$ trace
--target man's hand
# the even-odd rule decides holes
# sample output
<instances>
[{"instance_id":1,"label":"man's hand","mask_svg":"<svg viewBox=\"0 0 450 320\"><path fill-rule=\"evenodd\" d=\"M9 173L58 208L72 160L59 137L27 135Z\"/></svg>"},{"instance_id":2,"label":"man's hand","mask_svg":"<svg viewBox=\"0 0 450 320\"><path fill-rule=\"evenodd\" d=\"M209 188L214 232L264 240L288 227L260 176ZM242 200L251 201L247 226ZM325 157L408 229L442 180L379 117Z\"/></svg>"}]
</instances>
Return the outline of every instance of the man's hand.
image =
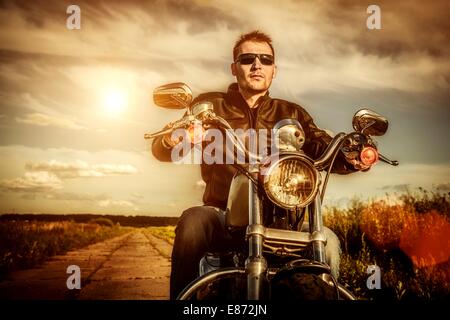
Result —
<instances>
[{"instance_id":1,"label":"man's hand","mask_svg":"<svg viewBox=\"0 0 450 320\"><path fill-rule=\"evenodd\" d=\"M190 125L188 129L188 133L191 144L197 144L202 143L205 137L206 132L204 126L201 121L196 121Z\"/></svg>"},{"instance_id":2,"label":"man's hand","mask_svg":"<svg viewBox=\"0 0 450 320\"><path fill-rule=\"evenodd\" d=\"M164 135L162 139L162 144L165 148L170 149L172 148L179 143L182 139L180 139L176 141L171 138L172 136L171 132L170 134ZM182 138L181 136L180 138Z\"/></svg>"},{"instance_id":3,"label":"man's hand","mask_svg":"<svg viewBox=\"0 0 450 320\"><path fill-rule=\"evenodd\" d=\"M186 138L192 145L202 143L206 134L206 130L203 124L199 121L195 121L186 129L184 138ZM179 136L178 140L172 138L173 133L163 136L162 142L163 146L169 149L173 148L175 146L183 140L183 136Z\"/></svg>"},{"instance_id":4,"label":"man's hand","mask_svg":"<svg viewBox=\"0 0 450 320\"><path fill-rule=\"evenodd\" d=\"M368 171L371 167L371 165L367 165L363 164L360 160L356 159L350 159L346 157L347 162L353 165L353 166L356 170L363 171Z\"/></svg>"},{"instance_id":5,"label":"man's hand","mask_svg":"<svg viewBox=\"0 0 450 320\"><path fill-rule=\"evenodd\" d=\"M378 152L374 147L370 147L366 146L360 151L343 152L346 160L348 163L352 164L355 169L361 171L368 171L372 165L376 163L378 159Z\"/></svg>"},{"instance_id":6,"label":"man's hand","mask_svg":"<svg viewBox=\"0 0 450 320\"><path fill-rule=\"evenodd\" d=\"M354 133L345 140L341 149L347 162L351 164L356 170L361 171L368 171L372 165L376 163L378 159L378 154L376 146L363 135L358 133Z\"/></svg>"}]
</instances>

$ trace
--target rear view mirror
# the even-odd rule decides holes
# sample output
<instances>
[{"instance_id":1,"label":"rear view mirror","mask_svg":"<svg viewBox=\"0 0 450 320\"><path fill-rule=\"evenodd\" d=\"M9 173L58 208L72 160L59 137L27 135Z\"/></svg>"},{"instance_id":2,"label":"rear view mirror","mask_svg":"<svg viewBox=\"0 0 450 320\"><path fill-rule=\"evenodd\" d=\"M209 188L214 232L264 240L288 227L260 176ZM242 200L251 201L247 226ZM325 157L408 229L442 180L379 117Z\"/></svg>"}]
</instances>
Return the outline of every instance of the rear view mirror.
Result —
<instances>
[{"instance_id":1,"label":"rear view mirror","mask_svg":"<svg viewBox=\"0 0 450 320\"><path fill-rule=\"evenodd\" d=\"M380 136L385 134L388 128L388 120L384 117L371 110L367 109L360 109L353 117L352 124L355 131L370 135L376 136Z\"/></svg>"},{"instance_id":2,"label":"rear view mirror","mask_svg":"<svg viewBox=\"0 0 450 320\"><path fill-rule=\"evenodd\" d=\"M155 88L153 92L153 100L155 104L161 107L171 109L179 109L188 108L193 98L191 89L184 83L179 82L175 83L168 84Z\"/></svg>"}]
</instances>

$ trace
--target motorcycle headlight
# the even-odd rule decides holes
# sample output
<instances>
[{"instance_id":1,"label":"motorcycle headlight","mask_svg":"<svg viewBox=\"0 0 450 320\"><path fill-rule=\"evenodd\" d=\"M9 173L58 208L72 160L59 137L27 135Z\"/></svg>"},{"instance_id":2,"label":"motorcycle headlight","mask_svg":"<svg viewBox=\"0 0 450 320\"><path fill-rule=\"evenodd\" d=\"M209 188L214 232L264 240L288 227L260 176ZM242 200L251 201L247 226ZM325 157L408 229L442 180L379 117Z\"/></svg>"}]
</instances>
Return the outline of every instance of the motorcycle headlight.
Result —
<instances>
[{"instance_id":1,"label":"motorcycle headlight","mask_svg":"<svg viewBox=\"0 0 450 320\"><path fill-rule=\"evenodd\" d=\"M297 207L305 207L313 200L318 191L319 183L319 174L310 161L301 156L295 155L290 155L281 158L271 164L264 178L264 188L268 197L276 204L281 207L287 209L293 209Z\"/></svg>"}]
</instances>

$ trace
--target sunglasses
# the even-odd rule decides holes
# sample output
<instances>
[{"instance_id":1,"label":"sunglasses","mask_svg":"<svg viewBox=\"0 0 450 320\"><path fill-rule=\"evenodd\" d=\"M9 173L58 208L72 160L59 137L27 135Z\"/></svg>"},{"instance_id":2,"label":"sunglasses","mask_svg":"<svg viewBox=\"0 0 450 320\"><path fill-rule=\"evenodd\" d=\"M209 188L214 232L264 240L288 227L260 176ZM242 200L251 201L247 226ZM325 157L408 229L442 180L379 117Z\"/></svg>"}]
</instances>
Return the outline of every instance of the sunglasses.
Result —
<instances>
[{"instance_id":1,"label":"sunglasses","mask_svg":"<svg viewBox=\"0 0 450 320\"><path fill-rule=\"evenodd\" d=\"M236 60L235 62L239 62L242 65L248 65L253 64L256 58L257 57L258 57L262 65L273 65L274 63L274 57L271 55L267 54L263 54L245 53L246 54L241 54Z\"/></svg>"}]
</instances>

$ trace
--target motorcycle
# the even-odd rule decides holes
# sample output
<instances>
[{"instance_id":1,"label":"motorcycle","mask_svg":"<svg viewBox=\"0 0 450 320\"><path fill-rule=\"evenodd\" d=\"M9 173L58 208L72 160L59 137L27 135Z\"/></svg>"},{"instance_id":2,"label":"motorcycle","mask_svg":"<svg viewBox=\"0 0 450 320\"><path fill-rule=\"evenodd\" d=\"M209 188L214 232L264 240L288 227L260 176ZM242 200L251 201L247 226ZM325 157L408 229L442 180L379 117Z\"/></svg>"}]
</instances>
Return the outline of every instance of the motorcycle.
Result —
<instances>
[{"instance_id":1,"label":"motorcycle","mask_svg":"<svg viewBox=\"0 0 450 320\"><path fill-rule=\"evenodd\" d=\"M170 123L161 131L145 135L144 139L153 139L181 129L188 131L197 123L222 130L234 147L234 153L241 152L247 160L253 159L244 164L232 163L238 170L231 183L225 215L225 223L228 230L244 230L247 246L244 250L216 253L206 253L199 263L199 277L190 283L178 296L179 300L200 299L246 299L250 300L271 299L337 299L356 300L355 296L335 279L326 260L325 247L327 239L324 233L321 207L331 169L339 152L352 156L369 167L380 160L394 166L398 165L398 161L390 160L378 152L377 144L372 136L381 136L387 131L388 123L386 118L368 109L362 109L356 112L352 121L354 132L336 134L322 155L316 160L310 158L302 150L305 134L299 122L293 119L281 120L273 129L278 152L263 157L249 151L239 136L235 134L227 121L214 113L212 102L202 101L194 103L191 89L185 83L173 83L157 87L153 93L154 103L158 106L171 109L187 109L181 120ZM271 207L272 213L270 221L266 218L267 207ZM308 223L304 221L307 213ZM321 172L325 175L323 182Z\"/></svg>"}]
</instances>

